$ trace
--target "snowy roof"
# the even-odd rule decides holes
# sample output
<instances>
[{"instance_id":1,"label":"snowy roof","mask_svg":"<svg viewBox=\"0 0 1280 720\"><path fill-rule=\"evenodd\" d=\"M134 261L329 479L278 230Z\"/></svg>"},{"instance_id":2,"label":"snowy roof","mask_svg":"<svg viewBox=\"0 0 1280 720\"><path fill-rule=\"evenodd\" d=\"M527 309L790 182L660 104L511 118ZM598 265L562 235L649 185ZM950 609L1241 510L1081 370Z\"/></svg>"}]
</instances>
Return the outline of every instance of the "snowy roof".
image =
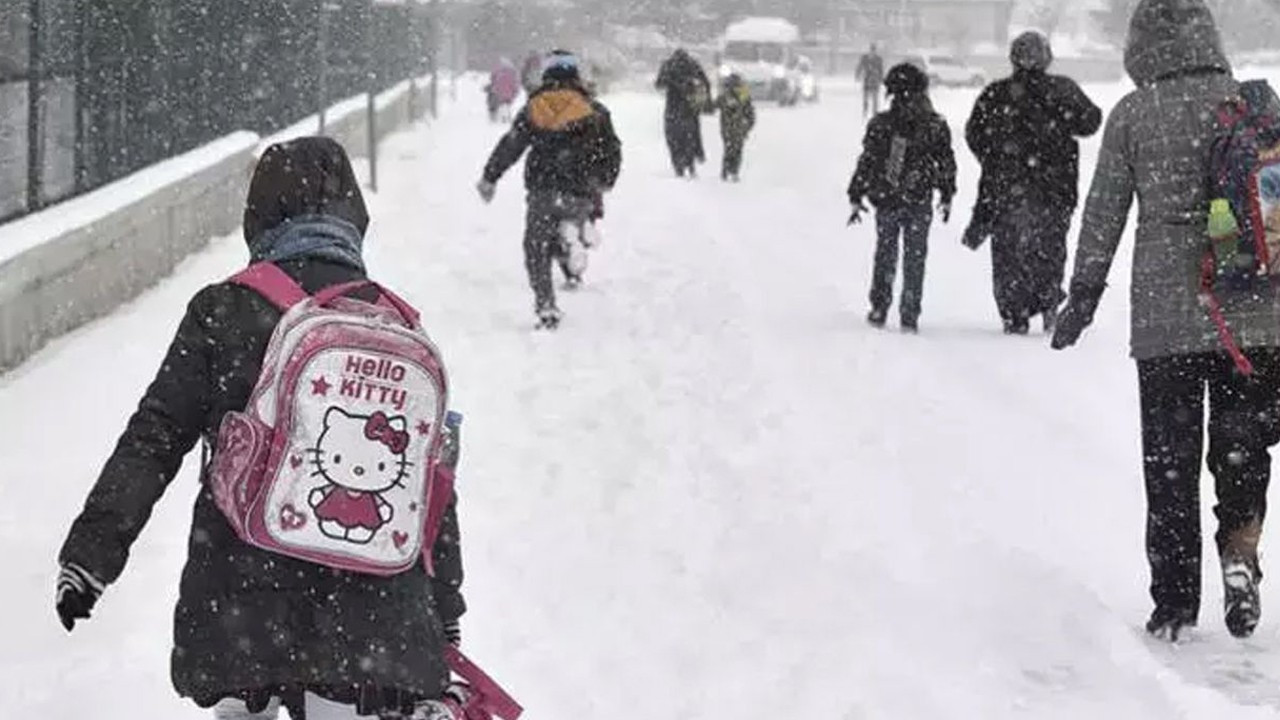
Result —
<instances>
[{"instance_id":1,"label":"snowy roof","mask_svg":"<svg viewBox=\"0 0 1280 720\"><path fill-rule=\"evenodd\" d=\"M800 38L800 32L797 26L783 18L771 17L749 17L732 24L726 29L725 36L726 41L769 42L789 43L798 42Z\"/></svg>"}]
</instances>

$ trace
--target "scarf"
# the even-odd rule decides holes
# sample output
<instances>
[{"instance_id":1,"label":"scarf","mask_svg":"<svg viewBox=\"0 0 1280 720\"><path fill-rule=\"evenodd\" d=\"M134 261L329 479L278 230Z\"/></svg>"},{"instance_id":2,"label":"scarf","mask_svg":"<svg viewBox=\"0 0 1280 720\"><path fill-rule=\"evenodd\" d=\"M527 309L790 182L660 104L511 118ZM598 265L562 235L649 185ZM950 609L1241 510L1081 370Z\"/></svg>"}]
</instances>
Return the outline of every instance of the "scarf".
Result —
<instances>
[{"instance_id":1,"label":"scarf","mask_svg":"<svg viewBox=\"0 0 1280 720\"><path fill-rule=\"evenodd\" d=\"M251 262L279 262L300 258L322 259L342 264L364 272L365 268L362 256L363 237L355 225L333 216L323 215L305 215L292 218L265 232L250 244Z\"/></svg>"}]
</instances>

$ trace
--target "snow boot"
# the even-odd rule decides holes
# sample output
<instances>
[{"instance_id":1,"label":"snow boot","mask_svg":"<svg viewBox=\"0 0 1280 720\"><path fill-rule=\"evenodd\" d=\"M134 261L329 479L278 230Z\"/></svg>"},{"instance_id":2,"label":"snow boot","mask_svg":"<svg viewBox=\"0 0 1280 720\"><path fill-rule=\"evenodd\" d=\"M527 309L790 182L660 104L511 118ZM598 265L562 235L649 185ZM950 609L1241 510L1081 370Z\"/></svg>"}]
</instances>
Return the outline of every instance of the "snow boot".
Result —
<instances>
[{"instance_id":1,"label":"snow boot","mask_svg":"<svg viewBox=\"0 0 1280 720\"><path fill-rule=\"evenodd\" d=\"M902 318L900 322L900 329L903 334L914 335L918 334L919 332L918 320L914 318Z\"/></svg>"},{"instance_id":2,"label":"snow boot","mask_svg":"<svg viewBox=\"0 0 1280 720\"><path fill-rule=\"evenodd\" d=\"M1197 623L1194 613L1183 609L1175 609L1156 607L1146 625L1146 632L1157 639L1175 643L1182 639L1187 630L1196 627Z\"/></svg>"},{"instance_id":3,"label":"snow boot","mask_svg":"<svg viewBox=\"0 0 1280 720\"><path fill-rule=\"evenodd\" d=\"M542 309L537 311L537 316L538 320L536 329L545 330L555 330L559 327L562 317L562 315L558 309L552 307Z\"/></svg>"},{"instance_id":4,"label":"snow boot","mask_svg":"<svg viewBox=\"0 0 1280 720\"><path fill-rule=\"evenodd\" d=\"M1027 335L1030 330L1030 323L1028 318L1021 317L1015 318L1006 318L1003 322L1003 327L1005 335Z\"/></svg>"},{"instance_id":5,"label":"snow boot","mask_svg":"<svg viewBox=\"0 0 1280 720\"><path fill-rule=\"evenodd\" d=\"M869 325L877 329L882 328L886 325L887 319L887 313L885 310L877 309L872 309L868 314L866 319Z\"/></svg>"},{"instance_id":6,"label":"snow boot","mask_svg":"<svg viewBox=\"0 0 1280 720\"><path fill-rule=\"evenodd\" d=\"M1225 622L1230 633L1237 638L1251 637L1259 622L1261 614L1259 584L1262 577L1258 561L1257 550L1261 532L1261 522L1255 520L1229 535L1222 550L1221 565L1223 577Z\"/></svg>"}]
</instances>

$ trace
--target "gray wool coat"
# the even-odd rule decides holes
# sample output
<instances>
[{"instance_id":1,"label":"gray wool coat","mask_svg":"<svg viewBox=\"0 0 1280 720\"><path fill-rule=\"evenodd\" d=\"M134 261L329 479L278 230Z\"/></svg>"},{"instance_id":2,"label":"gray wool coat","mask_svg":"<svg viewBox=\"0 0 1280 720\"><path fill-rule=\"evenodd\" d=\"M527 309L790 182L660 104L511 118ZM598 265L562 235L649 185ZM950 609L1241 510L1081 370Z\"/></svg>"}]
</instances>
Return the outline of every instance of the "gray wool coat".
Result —
<instances>
[{"instance_id":1,"label":"gray wool coat","mask_svg":"<svg viewBox=\"0 0 1280 720\"><path fill-rule=\"evenodd\" d=\"M1128 73L1138 88L1123 99L1109 117L1098 162L1085 208L1072 283L1073 293L1104 287L1135 196L1140 204L1132 270L1131 307L1131 353L1138 360L1223 350L1218 334L1200 297L1201 263L1207 248L1207 166L1217 106L1238 89L1211 16L1201 1L1145 0L1133 17L1125 60ZM1274 290L1251 293L1218 293L1230 328L1241 347L1280 347L1280 303Z\"/></svg>"}]
</instances>

